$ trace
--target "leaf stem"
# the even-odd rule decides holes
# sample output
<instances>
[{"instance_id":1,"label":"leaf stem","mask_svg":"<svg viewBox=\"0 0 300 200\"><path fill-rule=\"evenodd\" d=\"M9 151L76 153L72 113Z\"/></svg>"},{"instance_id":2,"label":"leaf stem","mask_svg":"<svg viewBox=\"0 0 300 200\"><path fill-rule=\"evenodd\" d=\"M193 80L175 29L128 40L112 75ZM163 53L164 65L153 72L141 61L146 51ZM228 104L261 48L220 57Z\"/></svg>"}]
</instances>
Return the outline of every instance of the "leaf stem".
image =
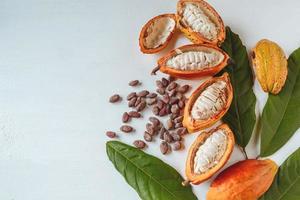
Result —
<instances>
[{"instance_id":1,"label":"leaf stem","mask_svg":"<svg viewBox=\"0 0 300 200\"><path fill-rule=\"evenodd\" d=\"M246 161L248 158L247 152L246 151L244 147L239 146L239 148L243 154L245 158Z\"/></svg>"}]
</instances>

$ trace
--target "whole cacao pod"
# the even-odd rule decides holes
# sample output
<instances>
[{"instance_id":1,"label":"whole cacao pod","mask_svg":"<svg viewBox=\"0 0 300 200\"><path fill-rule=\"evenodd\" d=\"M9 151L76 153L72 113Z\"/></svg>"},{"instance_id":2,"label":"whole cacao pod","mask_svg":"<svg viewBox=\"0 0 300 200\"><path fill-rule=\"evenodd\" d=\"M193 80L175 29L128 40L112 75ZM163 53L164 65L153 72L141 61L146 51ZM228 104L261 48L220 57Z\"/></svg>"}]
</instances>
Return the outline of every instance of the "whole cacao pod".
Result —
<instances>
[{"instance_id":1,"label":"whole cacao pod","mask_svg":"<svg viewBox=\"0 0 300 200\"><path fill-rule=\"evenodd\" d=\"M254 200L258 199L261 195L267 191L271 184L277 171L278 167L275 162L269 159L261 160L250 159L248 160L241 161L231 166L218 175L216 179L212 183L207 194L207 200Z\"/></svg>"},{"instance_id":2,"label":"whole cacao pod","mask_svg":"<svg viewBox=\"0 0 300 200\"><path fill-rule=\"evenodd\" d=\"M264 40L259 41L253 50L252 57L253 68L256 74L256 76L262 88L265 92L269 92L273 94L278 94L281 90L285 83L287 76L288 71L287 66L287 60L285 55L282 49L275 43L266 39L262 39Z\"/></svg>"}]
</instances>

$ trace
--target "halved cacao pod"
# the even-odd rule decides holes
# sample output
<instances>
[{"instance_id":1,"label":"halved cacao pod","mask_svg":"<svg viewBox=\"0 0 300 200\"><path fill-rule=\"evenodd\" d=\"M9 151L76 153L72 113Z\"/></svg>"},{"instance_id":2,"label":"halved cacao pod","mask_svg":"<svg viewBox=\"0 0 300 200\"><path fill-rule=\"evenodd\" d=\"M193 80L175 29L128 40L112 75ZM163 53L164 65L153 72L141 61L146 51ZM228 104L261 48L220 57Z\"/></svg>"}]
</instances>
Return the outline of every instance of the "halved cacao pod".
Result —
<instances>
[{"instance_id":1,"label":"halved cacao pod","mask_svg":"<svg viewBox=\"0 0 300 200\"><path fill-rule=\"evenodd\" d=\"M175 77L187 79L197 78L205 76L212 76L216 74L222 70L226 66L227 66L230 61L229 56L221 49L213 45L205 44L192 44L190 45L185 45L175 49L171 51L165 56L158 60L158 66L161 72L168 74Z\"/></svg>"},{"instance_id":2,"label":"halved cacao pod","mask_svg":"<svg viewBox=\"0 0 300 200\"><path fill-rule=\"evenodd\" d=\"M211 43L216 45L220 45L225 39L225 33L226 35L224 24L221 18L214 8L203 0L180 0L177 4L177 24L179 28L186 36L188 38L194 43Z\"/></svg>"},{"instance_id":3,"label":"halved cacao pod","mask_svg":"<svg viewBox=\"0 0 300 200\"><path fill-rule=\"evenodd\" d=\"M250 159L248 160L241 161L231 166L220 173L217 177L212 183L207 194L206 200L257 200L260 196L266 192L272 183L278 169L278 167L275 162L269 159L261 160Z\"/></svg>"},{"instance_id":4,"label":"halved cacao pod","mask_svg":"<svg viewBox=\"0 0 300 200\"><path fill-rule=\"evenodd\" d=\"M202 132L190 147L186 163L186 170L185 170L188 181L183 182L185 183L190 182L194 184L198 184L208 179L212 176L225 165L229 158L232 152L235 143L234 136L231 130L227 124L223 124L208 132Z\"/></svg>"},{"instance_id":5,"label":"halved cacao pod","mask_svg":"<svg viewBox=\"0 0 300 200\"><path fill-rule=\"evenodd\" d=\"M187 128L190 133L206 128L212 125L217 121L222 118L229 108L232 101L233 95L233 91L232 87L228 73L224 73L221 77L215 77L208 80L203 83L193 92L185 106L184 113L183 125Z\"/></svg>"},{"instance_id":6,"label":"halved cacao pod","mask_svg":"<svg viewBox=\"0 0 300 200\"><path fill-rule=\"evenodd\" d=\"M287 64L287 60L283 50L275 43L266 39L264 39L259 41L255 47L252 52L252 62L255 73L258 80L262 88L265 92L269 92L273 94L278 94L281 90L285 83L287 76L288 71Z\"/></svg>"},{"instance_id":7,"label":"halved cacao pod","mask_svg":"<svg viewBox=\"0 0 300 200\"><path fill-rule=\"evenodd\" d=\"M148 54L152 54L160 51L165 48L171 39L176 29L176 18L175 14L163 14L158 16L157 16L148 21L143 27L140 33L139 39L139 43L141 51L144 53Z\"/></svg>"}]
</instances>

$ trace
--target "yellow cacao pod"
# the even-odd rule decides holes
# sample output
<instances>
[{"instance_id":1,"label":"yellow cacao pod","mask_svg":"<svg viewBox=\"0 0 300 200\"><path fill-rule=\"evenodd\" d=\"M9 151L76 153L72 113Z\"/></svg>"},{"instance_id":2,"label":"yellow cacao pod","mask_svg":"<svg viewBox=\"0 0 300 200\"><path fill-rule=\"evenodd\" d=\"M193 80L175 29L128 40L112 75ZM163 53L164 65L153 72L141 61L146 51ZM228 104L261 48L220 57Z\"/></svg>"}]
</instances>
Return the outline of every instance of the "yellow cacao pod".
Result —
<instances>
[{"instance_id":1,"label":"yellow cacao pod","mask_svg":"<svg viewBox=\"0 0 300 200\"><path fill-rule=\"evenodd\" d=\"M278 94L281 90L285 83L287 76L288 71L287 66L287 60L285 55L283 51L280 46L276 44L276 43L266 39L262 39L264 40L260 40L254 48L252 54L252 60L253 68L255 72L257 78L262 88L265 92L269 92L273 94Z\"/></svg>"}]
</instances>

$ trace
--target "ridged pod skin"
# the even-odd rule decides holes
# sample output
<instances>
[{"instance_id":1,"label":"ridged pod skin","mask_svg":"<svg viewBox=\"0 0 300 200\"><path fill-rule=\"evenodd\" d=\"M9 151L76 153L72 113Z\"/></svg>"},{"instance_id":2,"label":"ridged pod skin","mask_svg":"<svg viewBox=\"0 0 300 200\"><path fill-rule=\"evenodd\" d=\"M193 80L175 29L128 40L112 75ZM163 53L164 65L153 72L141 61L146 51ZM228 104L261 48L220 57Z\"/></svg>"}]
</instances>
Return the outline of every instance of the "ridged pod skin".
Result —
<instances>
[{"instance_id":1,"label":"ridged pod skin","mask_svg":"<svg viewBox=\"0 0 300 200\"><path fill-rule=\"evenodd\" d=\"M220 46L223 41L225 40L226 34L225 27L222 19L215 9L210 5L206 2L202 0L179 0L177 4L177 16L176 14L178 28L184 33L184 35L194 43L198 44L201 43L210 43L215 45ZM218 30L217 37L212 40L207 38L202 34L200 32L196 32L189 26L182 21L183 17L182 15L184 7L186 3L193 3L198 5L201 9L205 10L206 14L208 14L209 17L218 28Z\"/></svg>"},{"instance_id":2,"label":"ridged pod skin","mask_svg":"<svg viewBox=\"0 0 300 200\"><path fill-rule=\"evenodd\" d=\"M185 169L186 176L188 181L194 184L199 184L210 178L212 176L225 165L229 158L233 150L234 145L235 143L234 136L231 130L227 124L222 124L216 128L211 130L208 132L203 132L199 135L191 146L189 150L189 151L186 163L186 171ZM223 130L227 137L227 145L226 150L223 155L221 159L219 160L218 164L211 168L209 171L202 174L195 174L194 171L194 161L195 155L199 147L211 134L220 129Z\"/></svg>"},{"instance_id":3,"label":"ridged pod skin","mask_svg":"<svg viewBox=\"0 0 300 200\"><path fill-rule=\"evenodd\" d=\"M191 44L189 45L185 45L172 50L164 56L158 60L158 66L160 71L162 72L178 78L185 79L193 79L206 76L212 76L216 74L221 71L224 67L226 67L231 60L230 59L228 55L221 49L213 45L207 44ZM182 53L187 52L190 51L201 51L205 52L214 51L218 52L224 56L223 60L217 65L215 66L204 69L192 70L182 70L171 68L171 67L167 65L167 61L171 58Z\"/></svg>"},{"instance_id":4,"label":"ridged pod skin","mask_svg":"<svg viewBox=\"0 0 300 200\"><path fill-rule=\"evenodd\" d=\"M163 15L159 15L149 20L143 27L140 33L139 39L139 43L140 49L143 53L148 54L153 54L158 52L162 50L167 47L167 46L170 41L176 30L176 15L174 14L161 14ZM150 26L154 23L163 18L167 18L174 21L174 27L170 32L167 37L165 42L157 47L153 48L148 48L145 43L145 40L144 40L148 35L147 31L148 31Z\"/></svg>"},{"instance_id":5,"label":"ridged pod skin","mask_svg":"<svg viewBox=\"0 0 300 200\"><path fill-rule=\"evenodd\" d=\"M269 159L261 160L250 159L248 160L241 161L231 166L220 173L217 177L212 183L207 194L206 200L255 200L257 199L266 192L272 183L278 169L278 167L275 162Z\"/></svg>"},{"instance_id":6,"label":"ridged pod skin","mask_svg":"<svg viewBox=\"0 0 300 200\"><path fill-rule=\"evenodd\" d=\"M218 77L214 77L206 81L199 86L192 94L188 100L184 109L184 111L183 126L187 128L189 133L192 133L209 127L215 123L225 115L225 114L228 110L231 104L233 96L233 91L232 87L228 73L224 73L222 76ZM226 82L227 99L226 103L222 109L215 115L206 120L197 120L193 119L191 115L191 111L195 102L199 96L206 88L219 80L222 80Z\"/></svg>"},{"instance_id":7,"label":"ridged pod skin","mask_svg":"<svg viewBox=\"0 0 300 200\"><path fill-rule=\"evenodd\" d=\"M285 55L283 51L280 46L273 42L267 39L263 39L258 42L254 48L252 52L252 60L253 68L255 72L257 78L262 88L265 92L269 92L273 94L278 94L281 90L285 83L287 76L288 71L287 64L287 60Z\"/></svg>"}]
</instances>

